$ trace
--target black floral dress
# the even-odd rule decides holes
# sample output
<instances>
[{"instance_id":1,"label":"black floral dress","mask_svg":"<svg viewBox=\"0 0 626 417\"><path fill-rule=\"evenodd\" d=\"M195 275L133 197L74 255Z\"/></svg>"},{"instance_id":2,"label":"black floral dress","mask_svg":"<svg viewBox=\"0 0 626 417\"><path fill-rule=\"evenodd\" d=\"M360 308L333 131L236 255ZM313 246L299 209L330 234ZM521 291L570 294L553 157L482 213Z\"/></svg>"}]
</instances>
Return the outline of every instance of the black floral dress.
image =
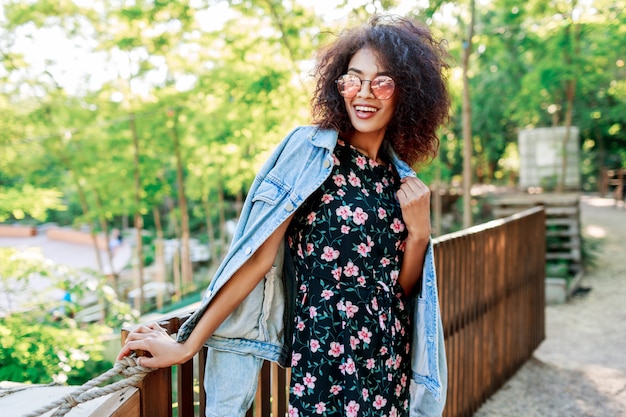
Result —
<instances>
[{"instance_id":1,"label":"black floral dress","mask_svg":"<svg viewBox=\"0 0 626 417\"><path fill-rule=\"evenodd\" d=\"M368 158L351 146L340 140L335 150L333 171L328 179L298 210L288 229L288 241L295 264L298 287L293 345L289 416L355 416L387 417L408 415L410 368L410 329L409 316L401 288L397 283L406 235L400 208L395 195L399 185L399 179L393 167L381 165Z\"/></svg>"}]
</instances>

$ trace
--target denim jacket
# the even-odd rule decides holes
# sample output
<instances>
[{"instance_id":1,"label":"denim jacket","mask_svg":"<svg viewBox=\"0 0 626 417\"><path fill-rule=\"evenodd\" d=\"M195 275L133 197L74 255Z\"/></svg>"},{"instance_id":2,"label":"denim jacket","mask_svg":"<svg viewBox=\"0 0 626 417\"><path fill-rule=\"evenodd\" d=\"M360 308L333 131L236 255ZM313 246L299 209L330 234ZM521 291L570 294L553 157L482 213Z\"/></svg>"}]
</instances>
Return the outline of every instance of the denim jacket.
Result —
<instances>
[{"instance_id":1,"label":"denim jacket","mask_svg":"<svg viewBox=\"0 0 626 417\"><path fill-rule=\"evenodd\" d=\"M253 400L257 386L257 375L263 360L275 361L282 366L290 366L290 351L295 284L288 250L281 247L270 270L249 295L221 325L206 342L209 349L204 383L207 401L207 415L218 417L243 416ZM330 175L333 165L333 151L338 139L337 131L320 129L314 125L294 129L277 147L258 173L249 191L228 253L218 269L205 294L201 305L181 328L178 334L178 342L185 341L217 292L263 243ZM421 285L412 302L413 341L412 348L411 416L441 416L444 407L447 385L447 370L432 243L427 248ZM387 151L400 177L415 176L415 172L388 147Z\"/></svg>"}]
</instances>

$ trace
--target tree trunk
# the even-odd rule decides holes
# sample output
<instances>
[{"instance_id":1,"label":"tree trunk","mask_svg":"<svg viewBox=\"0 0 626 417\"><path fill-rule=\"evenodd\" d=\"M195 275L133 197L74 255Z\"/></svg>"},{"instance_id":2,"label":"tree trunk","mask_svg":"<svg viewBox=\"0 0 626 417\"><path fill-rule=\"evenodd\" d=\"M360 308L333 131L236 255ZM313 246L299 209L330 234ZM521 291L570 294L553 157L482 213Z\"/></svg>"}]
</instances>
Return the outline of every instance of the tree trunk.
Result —
<instances>
[{"instance_id":1,"label":"tree trunk","mask_svg":"<svg viewBox=\"0 0 626 417\"><path fill-rule=\"evenodd\" d=\"M472 40L474 32L475 14L475 0L470 0L470 9L471 17L466 40L463 45L463 97L462 118L463 128L462 126L464 147L463 154L463 227L468 229L472 224L471 202L472 172L471 164L472 152L472 130L471 119L472 113L469 86L469 63L472 52Z\"/></svg>"},{"instance_id":2,"label":"tree trunk","mask_svg":"<svg viewBox=\"0 0 626 417\"><path fill-rule=\"evenodd\" d=\"M568 157L567 146L570 139L573 115L573 109L575 94L577 80L576 75L572 75L569 79L565 80L566 109L565 116L565 133L562 142L562 152L561 175L560 180L557 187L557 191L564 192L568 165ZM568 41L567 45L574 44L569 48L564 48L564 60L567 67L575 73L574 60L579 54L580 26L572 21L565 28L565 35ZM576 6L576 0L572 5L572 13ZM574 29L574 34L572 35L572 29ZM571 15L569 19L573 19Z\"/></svg>"},{"instance_id":3,"label":"tree trunk","mask_svg":"<svg viewBox=\"0 0 626 417\"><path fill-rule=\"evenodd\" d=\"M90 234L92 241L93 246L95 250L98 269L99 273L103 273L103 266L95 228L93 222L89 221ZM88 218L89 210L85 192L82 186L76 177L76 175L74 175L76 185L82 210L84 215Z\"/></svg>"},{"instance_id":4,"label":"tree trunk","mask_svg":"<svg viewBox=\"0 0 626 417\"><path fill-rule=\"evenodd\" d=\"M222 180L220 176L217 186L218 188L218 198L219 220L219 228L220 234L219 238L220 244L218 255L220 262L226 252L226 248L228 244L227 240L226 219L226 215L225 210L226 208L224 192L222 184Z\"/></svg>"},{"instance_id":5,"label":"tree trunk","mask_svg":"<svg viewBox=\"0 0 626 417\"><path fill-rule=\"evenodd\" d=\"M153 206L153 216L156 230L155 251L155 264L157 268L156 278L156 282L161 283L166 283L166 269L164 255L164 239L160 213L158 206ZM163 296L162 291L157 291L157 309L163 309Z\"/></svg>"},{"instance_id":6,"label":"tree trunk","mask_svg":"<svg viewBox=\"0 0 626 417\"><path fill-rule=\"evenodd\" d=\"M135 206L134 215L134 226L136 230L136 247L134 267L135 287L139 289L139 297L135 297L134 306L141 314L144 300L144 292L143 285L144 281L143 272L143 248L142 241L143 219L140 210L141 199L140 194L141 192L139 156L139 140L137 132L134 113L131 112L129 116L129 124L133 141L133 164L134 168L133 172L134 180L134 202Z\"/></svg>"},{"instance_id":7,"label":"tree trunk","mask_svg":"<svg viewBox=\"0 0 626 417\"><path fill-rule=\"evenodd\" d=\"M173 123L170 131L174 146L174 151L176 162L176 172L178 195L178 202L181 219L181 267L182 283L188 289L192 286L193 280L193 274L190 256L190 244L189 217L187 209L187 203L184 188L183 167L180 146L180 141L177 129L178 116L175 110L170 110L170 114L172 118Z\"/></svg>"},{"instance_id":8,"label":"tree trunk","mask_svg":"<svg viewBox=\"0 0 626 417\"><path fill-rule=\"evenodd\" d=\"M114 268L113 259L113 253L109 244L110 234L108 229L108 225L106 219L102 213L103 209L102 201L98 190L94 190L95 201L98 211L98 215L100 226L105 236L106 246L105 250L106 250L108 264L111 272L110 276L113 286L115 293L119 295L119 277L117 273Z\"/></svg>"},{"instance_id":9,"label":"tree trunk","mask_svg":"<svg viewBox=\"0 0 626 417\"><path fill-rule=\"evenodd\" d=\"M210 251L211 257L211 262L218 262L218 257L217 244L215 234L215 230L213 226L212 217L210 211L211 209L209 203L209 194L208 190L204 190L202 197L202 203L203 209L205 213L205 218L207 230L208 243Z\"/></svg>"}]
</instances>

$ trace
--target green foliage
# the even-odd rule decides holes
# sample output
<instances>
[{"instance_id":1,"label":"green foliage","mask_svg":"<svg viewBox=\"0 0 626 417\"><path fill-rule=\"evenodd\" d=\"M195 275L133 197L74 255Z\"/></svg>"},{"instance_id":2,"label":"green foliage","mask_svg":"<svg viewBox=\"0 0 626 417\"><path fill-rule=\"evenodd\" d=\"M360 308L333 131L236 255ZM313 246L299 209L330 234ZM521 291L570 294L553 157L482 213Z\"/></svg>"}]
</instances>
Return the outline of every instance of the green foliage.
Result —
<instances>
[{"instance_id":1,"label":"green foliage","mask_svg":"<svg viewBox=\"0 0 626 417\"><path fill-rule=\"evenodd\" d=\"M163 215L165 233L173 238L182 217L176 204L179 189L173 137L179 138L185 194L193 233L206 233L205 216L217 224L223 220L223 209L237 213L235 202L242 199L257 169L277 142L294 126L309 122L308 105L312 88L309 70L316 51L342 29L403 4L393 0L365 3L348 11L346 1L337 3L324 15L296 0L281 1L195 2L138 1L131 3L90 2L79 5L69 1L3 2L1 15L0 100L0 146L4 147L0 167L0 218L114 225L139 210L147 227L154 227L152 212L156 207ZM626 164L626 68L622 49L626 20L623 0L594 0L590 3L496 0L478 4L474 48L469 77L473 112L472 125L473 165L475 179L487 183L509 183L515 179L518 129L563 123L566 108L565 81L576 79L573 123L580 128L584 183L587 191L597 188L599 167L615 168ZM449 78L454 100L450 123L442 133L440 162L419 169L428 184L438 177L447 184L460 176L462 167L460 59L469 15L468 4L440 0L405 12L424 22L447 40L452 57ZM16 40L46 36L51 28L66 37L68 44L90 57L83 62L103 62L104 71L88 66L76 76L74 89L60 70L62 58L47 59L37 68ZM139 141L139 203L134 202L132 119ZM338 11L345 12L347 17L332 21Z\"/></svg>"},{"instance_id":2,"label":"green foliage","mask_svg":"<svg viewBox=\"0 0 626 417\"><path fill-rule=\"evenodd\" d=\"M119 301L110 287L106 286L103 279L83 271L76 270L46 261L38 249L18 250L11 248L0 248L0 283L2 290L2 303L4 307L0 312L0 379L18 382L46 383L54 381L60 383L81 384L110 368L111 364L103 358L103 338L124 325L137 319L128 305ZM72 318L79 313L83 307L79 301L88 296L94 297L105 312L104 324L81 324ZM73 300L61 300L58 292L71 294ZM37 281L37 291L33 292L32 281ZM31 294L27 298L22 294Z\"/></svg>"},{"instance_id":3,"label":"green foliage","mask_svg":"<svg viewBox=\"0 0 626 417\"><path fill-rule=\"evenodd\" d=\"M27 215L39 221L45 221L47 217L47 210L63 211L66 207L62 202L62 192L52 189L38 189L29 184L25 184L21 189L0 187L0 223L9 220L7 219L23 220Z\"/></svg>"},{"instance_id":4,"label":"green foliage","mask_svg":"<svg viewBox=\"0 0 626 417\"><path fill-rule=\"evenodd\" d=\"M78 328L73 320L63 320L59 322L53 322L30 314L22 313L0 318L0 374L0 380L7 380L17 382L46 383L54 382L78 385L83 383L110 368L112 364L103 358L102 336L111 332L107 327L92 325L85 329Z\"/></svg>"}]
</instances>

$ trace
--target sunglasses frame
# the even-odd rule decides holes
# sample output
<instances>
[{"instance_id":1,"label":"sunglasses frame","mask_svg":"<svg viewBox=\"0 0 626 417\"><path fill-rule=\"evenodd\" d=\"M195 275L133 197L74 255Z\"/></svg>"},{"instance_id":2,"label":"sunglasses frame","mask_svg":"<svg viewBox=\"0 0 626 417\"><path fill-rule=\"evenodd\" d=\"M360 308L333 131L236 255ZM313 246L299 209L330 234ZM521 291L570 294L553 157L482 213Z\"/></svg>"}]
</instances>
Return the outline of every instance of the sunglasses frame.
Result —
<instances>
[{"instance_id":1,"label":"sunglasses frame","mask_svg":"<svg viewBox=\"0 0 626 417\"><path fill-rule=\"evenodd\" d=\"M371 80L363 80L358 76L354 74L343 74L335 81L339 93L342 97L350 99L355 97L361 89L364 82L370 82L370 90L374 96L376 98L380 100L388 100L392 98L395 92L395 82L392 77L385 75L379 75L375 77ZM388 82L387 79L391 81L392 86L392 90L389 96L384 98L378 97L377 92L381 87L373 85L373 82L380 78L384 78L386 83ZM358 90L352 95L344 95L341 87L346 83L345 79L349 77L350 78L355 78L359 80Z\"/></svg>"}]
</instances>

